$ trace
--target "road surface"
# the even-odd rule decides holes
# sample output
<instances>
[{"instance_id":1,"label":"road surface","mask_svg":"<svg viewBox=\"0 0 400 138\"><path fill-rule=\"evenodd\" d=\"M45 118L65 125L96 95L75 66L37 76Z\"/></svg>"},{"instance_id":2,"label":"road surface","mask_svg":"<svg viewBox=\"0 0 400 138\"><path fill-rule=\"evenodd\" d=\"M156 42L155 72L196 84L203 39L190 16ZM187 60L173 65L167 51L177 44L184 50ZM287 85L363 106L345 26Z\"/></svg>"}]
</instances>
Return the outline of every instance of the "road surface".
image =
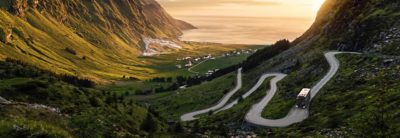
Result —
<instances>
[{"instance_id":1,"label":"road surface","mask_svg":"<svg viewBox=\"0 0 400 138\"><path fill-rule=\"evenodd\" d=\"M268 92L266 96L258 103L252 106L252 107L245 117L245 120L250 123L261 126L274 127L285 127L290 125L296 123L300 122L306 119L309 115L308 109L299 109L294 106L290 111L286 117L279 119L275 120L265 119L261 116L264 109L268 104L275 94L277 90L276 82L284 78L283 76L279 76L271 81L271 88ZM330 66L330 70L311 90L311 99L315 97L322 87L326 85L329 80L331 80L338 70L340 65L339 61L336 59L335 55L344 53L357 54L359 53L341 52L329 52L324 55Z\"/></svg>"},{"instance_id":2,"label":"road surface","mask_svg":"<svg viewBox=\"0 0 400 138\"><path fill-rule=\"evenodd\" d=\"M228 93L215 105L209 108L193 112L182 115L181 118L182 121L190 121L195 120L198 118L193 117L202 114L207 113L211 111L215 111L223 107L228 101L242 86L242 68L240 68L239 70L238 68L237 79L236 87Z\"/></svg>"},{"instance_id":3,"label":"road surface","mask_svg":"<svg viewBox=\"0 0 400 138\"><path fill-rule=\"evenodd\" d=\"M270 77L282 75L283 74L266 74L262 75L256 84L247 92L243 95L242 96L243 99L245 99L257 90L263 83L266 79ZM215 112L217 113L231 108L235 105L239 103L239 99L237 99L232 102L226 105L222 108Z\"/></svg>"}]
</instances>

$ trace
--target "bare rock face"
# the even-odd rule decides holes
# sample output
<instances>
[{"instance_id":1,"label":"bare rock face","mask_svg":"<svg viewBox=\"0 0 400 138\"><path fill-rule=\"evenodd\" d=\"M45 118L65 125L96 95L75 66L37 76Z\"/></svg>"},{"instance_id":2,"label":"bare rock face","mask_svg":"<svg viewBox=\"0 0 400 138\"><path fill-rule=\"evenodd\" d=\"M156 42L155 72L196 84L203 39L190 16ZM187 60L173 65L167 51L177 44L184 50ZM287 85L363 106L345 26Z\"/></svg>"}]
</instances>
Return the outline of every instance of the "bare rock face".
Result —
<instances>
[{"instance_id":1,"label":"bare rock face","mask_svg":"<svg viewBox=\"0 0 400 138\"><path fill-rule=\"evenodd\" d=\"M10 1L11 7L10 6L10 11L17 15L18 16L23 17L25 15L25 11L26 11L29 5L28 4L28 0L12 0L14 1Z\"/></svg>"},{"instance_id":2,"label":"bare rock face","mask_svg":"<svg viewBox=\"0 0 400 138\"><path fill-rule=\"evenodd\" d=\"M12 36L12 30L11 29L7 29L5 35L5 42L7 43L11 42Z\"/></svg>"},{"instance_id":3,"label":"bare rock face","mask_svg":"<svg viewBox=\"0 0 400 138\"><path fill-rule=\"evenodd\" d=\"M10 43L12 39L12 29L0 29L1 33L0 31L1 38L0 36L0 41L4 43Z\"/></svg>"},{"instance_id":4,"label":"bare rock face","mask_svg":"<svg viewBox=\"0 0 400 138\"><path fill-rule=\"evenodd\" d=\"M39 3L39 0L29 0L29 6L30 4L32 8L36 9Z\"/></svg>"},{"instance_id":5,"label":"bare rock face","mask_svg":"<svg viewBox=\"0 0 400 138\"><path fill-rule=\"evenodd\" d=\"M38 6L40 1L38 0L13 0L9 1L9 11L20 17L24 17L25 16L25 12L30 8L36 9Z\"/></svg>"}]
</instances>

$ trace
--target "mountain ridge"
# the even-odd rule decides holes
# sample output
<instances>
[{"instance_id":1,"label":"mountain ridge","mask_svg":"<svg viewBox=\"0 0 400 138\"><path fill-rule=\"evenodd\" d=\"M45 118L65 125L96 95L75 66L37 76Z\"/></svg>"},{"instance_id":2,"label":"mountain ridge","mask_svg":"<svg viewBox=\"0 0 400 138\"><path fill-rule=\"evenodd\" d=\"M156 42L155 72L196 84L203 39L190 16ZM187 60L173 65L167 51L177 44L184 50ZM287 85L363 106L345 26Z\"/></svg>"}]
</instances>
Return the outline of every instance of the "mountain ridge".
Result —
<instances>
[{"instance_id":1,"label":"mountain ridge","mask_svg":"<svg viewBox=\"0 0 400 138\"><path fill-rule=\"evenodd\" d=\"M194 29L195 27L186 22L175 19L168 14L155 0L109 0L105 1L97 0L71 0L67 1L59 0L6 0L0 2L0 35L2 35L0 40L0 59L10 58L32 64L44 69L64 74L74 75L99 81L106 79L112 79L119 78L124 75L130 75L140 79L150 77L155 71L138 65L151 64L138 59L144 51L144 46L141 42L144 37L169 39L184 47L189 47L187 44L177 41L178 36L182 34L182 30L187 29ZM177 51L173 49L165 49L169 51ZM166 48L159 48L157 49L162 51Z\"/></svg>"}]
</instances>

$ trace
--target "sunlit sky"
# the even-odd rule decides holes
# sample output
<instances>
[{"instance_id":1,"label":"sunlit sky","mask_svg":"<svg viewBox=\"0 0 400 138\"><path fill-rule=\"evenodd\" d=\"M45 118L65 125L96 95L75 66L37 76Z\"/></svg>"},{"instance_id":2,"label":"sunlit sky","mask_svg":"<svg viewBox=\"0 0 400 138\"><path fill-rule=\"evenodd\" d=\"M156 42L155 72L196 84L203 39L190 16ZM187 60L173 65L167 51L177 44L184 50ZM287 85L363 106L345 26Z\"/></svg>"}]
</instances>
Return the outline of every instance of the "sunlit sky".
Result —
<instances>
[{"instance_id":1,"label":"sunlit sky","mask_svg":"<svg viewBox=\"0 0 400 138\"><path fill-rule=\"evenodd\" d=\"M298 37L310 27L314 20L320 7L325 0L157 0L167 11L169 13L176 18L189 22L199 29L185 31L180 40L191 41L225 43L244 44L271 44L283 38L293 40Z\"/></svg>"},{"instance_id":2,"label":"sunlit sky","mask_svg":"<svg viewBox=\"0 0 400 138\"><path fill-rule=\"evenodd\" d=\"M183 16L232 16L263 17L304 18L314 18L320 6L324 0L158 0L165 9L171 14L176 17Z\"/></svg>"}]
</instances>

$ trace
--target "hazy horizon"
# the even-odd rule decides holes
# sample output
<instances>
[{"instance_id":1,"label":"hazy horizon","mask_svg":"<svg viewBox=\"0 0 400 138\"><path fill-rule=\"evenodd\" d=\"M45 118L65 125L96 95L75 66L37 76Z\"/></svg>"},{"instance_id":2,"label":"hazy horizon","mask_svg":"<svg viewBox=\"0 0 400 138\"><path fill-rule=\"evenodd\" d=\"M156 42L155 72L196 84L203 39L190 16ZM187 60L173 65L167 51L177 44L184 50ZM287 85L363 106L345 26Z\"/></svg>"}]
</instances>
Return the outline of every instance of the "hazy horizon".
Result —
<instances>
[{"instance_id":1,"label":"hazy horizon","mask_svg":"<svg viewBox=\"0 0 400 138\"><path fill-rule=\"evenodd\" d=\"M208 16L190 16L182 19L184 20L191 21L199 29L184 31L184 36L181 36L181 40L189 41L206 42L210 42L230 44L254 44L258 45L271 44L283 38L293 40L301 35L305 31L308 29L308 26L299 26L296 24L307 24L311 23L309 19L303 18L279 18L257 17L228 17L218 16L214 17Z\"/></svg>"},{"instance_id":2,"label":"hazy horizon","mask_svg":"<svg viewBox=\"0 0 400 138\"><path fill-rule=\"evenodd\" d=\"M185 31L182 40L193 41L242 44L270 44L280 39L284 39L284 38L292 40L298 37L308 29L315 19L318 9L324 0L239 0L204 0L200 1L196 0L157 0L173 17L189 22L200 29Z\"/></svg>"},{"instance_id":3,"label":"hazy horizon","mask_svg":"<svg viewBox=\"0 0 400 138\"><path fill-rule=\"evenodd\" d=\"M169 13L176 17L185 16L234 16L257 17L278 17L301 18L314 18L321 5L325 0L200 0L157 0Z\"/></svg>"}]
</instances>

